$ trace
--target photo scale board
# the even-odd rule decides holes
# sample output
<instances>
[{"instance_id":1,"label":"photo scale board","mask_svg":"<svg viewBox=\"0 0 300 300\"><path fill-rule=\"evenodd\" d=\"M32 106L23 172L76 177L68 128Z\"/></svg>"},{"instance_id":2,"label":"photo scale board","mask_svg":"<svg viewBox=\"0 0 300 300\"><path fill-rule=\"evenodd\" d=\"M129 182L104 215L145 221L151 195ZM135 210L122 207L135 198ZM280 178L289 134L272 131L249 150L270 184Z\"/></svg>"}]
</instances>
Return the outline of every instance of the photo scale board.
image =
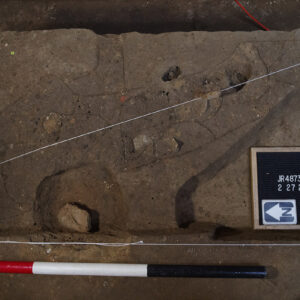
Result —
<instances>
[{"instance_id":1,"label":"photo scale board","mask_svg":"<svg viewBox=\"0 0 300 300\"><path fill-rule=\"evenodd\" d=\"M285 147L273 148L269 147L267 148L251 148L251 155L252 181L253 209L253 213L254 229L300 229L300 147Z\"/></svg>"}]
</instances>

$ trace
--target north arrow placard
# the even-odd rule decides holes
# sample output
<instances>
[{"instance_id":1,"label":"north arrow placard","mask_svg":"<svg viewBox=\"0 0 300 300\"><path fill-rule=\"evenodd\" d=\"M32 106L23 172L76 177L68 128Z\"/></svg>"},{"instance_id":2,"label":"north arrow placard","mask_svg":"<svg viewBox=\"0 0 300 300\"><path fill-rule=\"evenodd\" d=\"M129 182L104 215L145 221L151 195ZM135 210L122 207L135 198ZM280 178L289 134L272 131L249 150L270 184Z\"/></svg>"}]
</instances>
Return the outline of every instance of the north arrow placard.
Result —
<instances>
[{"instance_id":1,"label":"north arrow placard","mask_svg":"<svg viewBox=\"0 0 300 300\"><path fill-rule=\"evenodd\" d=\"M262 200L263 220L263 224L265 225L270 224L274 225L281 224L297 224L297 222L296 201L294 199L290 200L284 199L286 200Z\"/></svg>"}]
</instances>

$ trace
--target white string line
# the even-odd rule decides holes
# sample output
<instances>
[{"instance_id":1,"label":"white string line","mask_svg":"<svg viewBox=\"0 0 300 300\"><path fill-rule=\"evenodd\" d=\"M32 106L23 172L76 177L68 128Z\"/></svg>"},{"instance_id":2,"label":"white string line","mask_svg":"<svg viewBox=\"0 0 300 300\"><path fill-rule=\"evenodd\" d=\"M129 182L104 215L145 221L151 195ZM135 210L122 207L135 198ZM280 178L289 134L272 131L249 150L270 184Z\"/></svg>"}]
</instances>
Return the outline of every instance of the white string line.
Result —
<instances>
[{"instance_id":1,"label":"white string line","mask_svg":"<svg viewBox=\"0 0 300 300\"><path fill-rule=\"evenodd\" d=\"M90 245L101 246L116 247L131 246L141 244L143 244L143 241L132 242L126 243L121 242L119 243L115 243L95 242L38 242L20 241L0 240L0 244L14 244L33 245L57 245L61 246L68 245Z\"/></svg>"},{"instance_id":2,"label":"white string line","mask_svg":"<svg viewBox=\"0 0 300 300\"><path fill-rule=\"evenodd\" d=\"M86 242L36 242L16 241L4 240L0 242L0 244L11 244L34 245L38 245L42 246L53 245L59 246L78 245L102 246L109 247L115 247L138 246L159 246L157 247L166 246L177 246L198 247L202 247L200 246L207 247L300 247L300 243L216 243L158 243L145 243L142 241L133 242L125 243L119 242L121 243L108 243Z\"/></svg>"},{"instance_id":3,"label":"white string line","mask_svg":"<svg viewBox=\"0 0 300 300\"><path fill-rule=\"evenodd\" d=\"M211 246L216 247L262 247L299 247L300 245L300 244L293 243L289 244L279 243L260 243L262 244L254 243L223 243L215 244L211 243L195 244L189 244L191 243L184 244L168 243L170 244L150 243L145 243L141 244L136 244L132 246L181 246L196 247L200 246L209 247Z\"/></svg>"},{"instance_id":4,"label":"white string line","mask_svg":"<svg viewBox=\"0 0 300 300\"><path fill-rule=\"evenodd\" d=\"M170 106L154 111L132 118L110 125L91 131L69 138L64 140L47 145L30 151L22 154L0 162L0 165L10 162L29 155L61 144L93 134L99 132L118 126L137 120L166 111L172 109L191 103L196 101L203 100L202 96L187 101ZM219 92L221 93L244 85L264 78L274 75L278 73L286 71L300 66L300 62L296 64L292 65L266 74L249 80L243 82L220 90Z\"/></svg>"}]
</instances>

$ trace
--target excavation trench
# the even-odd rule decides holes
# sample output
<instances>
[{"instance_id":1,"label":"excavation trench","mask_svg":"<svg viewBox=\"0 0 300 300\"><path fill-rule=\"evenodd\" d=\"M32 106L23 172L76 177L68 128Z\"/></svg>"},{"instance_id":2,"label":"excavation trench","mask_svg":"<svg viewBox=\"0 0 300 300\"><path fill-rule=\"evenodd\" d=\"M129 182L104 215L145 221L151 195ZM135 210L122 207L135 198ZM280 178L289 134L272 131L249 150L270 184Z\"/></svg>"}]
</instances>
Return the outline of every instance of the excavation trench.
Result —
<instances>
[{"instance_id":1,"label":"excavation trench","mask_svg":"<svg viewBox=\"0 0 300 300\"><path fill-rule=\"evenodd\" d=\"M251 21L234 1L222 0L196 0L186 1L132 0L128 1L116 0L109 1L99 0L82 1L78 0L46 1L26 1L17 0L13 1L0 1L0 30L24 31L69 28L83 28L90 29L99 34L117 34L135 31L143 33L154 33L184 31L251 31L261 29L258 25ZM253 0L251 1L241 1L255 17L272 30L293 30L299 26L300 16L299 17L300 1L279 1Z\"/></svg>"}]
</instances>

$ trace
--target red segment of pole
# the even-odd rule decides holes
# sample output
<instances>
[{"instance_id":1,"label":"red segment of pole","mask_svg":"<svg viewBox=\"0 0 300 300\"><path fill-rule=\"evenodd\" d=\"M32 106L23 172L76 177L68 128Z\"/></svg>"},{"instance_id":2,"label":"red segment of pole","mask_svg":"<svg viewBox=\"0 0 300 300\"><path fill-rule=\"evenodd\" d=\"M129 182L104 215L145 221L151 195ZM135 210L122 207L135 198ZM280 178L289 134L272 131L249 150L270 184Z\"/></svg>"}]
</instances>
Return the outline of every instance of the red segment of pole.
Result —
<instances>
[{"instance_id":1,"label":"red segment of pole","mask_svg":"<svg viewBox=\"0 0 300 300\"><path fill-rule=\"evenodd\" d=\"M17 273L28 274L32 274L32 272L33 262L27 262L9 261L0 261L0 273Z\"/></svg>"},{"instance_id":2,"label":"red segment of pole","mask_svg":"<svg viewBox=\"0 0 300 300\"><path fill-rule=\"evenodd\" d=\"M261 23L247 11L245 7L237 0L235 0L235 1L246 14L256 23L266 31L270 31L270 29L265 26Z\"/></svg>"}]
</instances>

